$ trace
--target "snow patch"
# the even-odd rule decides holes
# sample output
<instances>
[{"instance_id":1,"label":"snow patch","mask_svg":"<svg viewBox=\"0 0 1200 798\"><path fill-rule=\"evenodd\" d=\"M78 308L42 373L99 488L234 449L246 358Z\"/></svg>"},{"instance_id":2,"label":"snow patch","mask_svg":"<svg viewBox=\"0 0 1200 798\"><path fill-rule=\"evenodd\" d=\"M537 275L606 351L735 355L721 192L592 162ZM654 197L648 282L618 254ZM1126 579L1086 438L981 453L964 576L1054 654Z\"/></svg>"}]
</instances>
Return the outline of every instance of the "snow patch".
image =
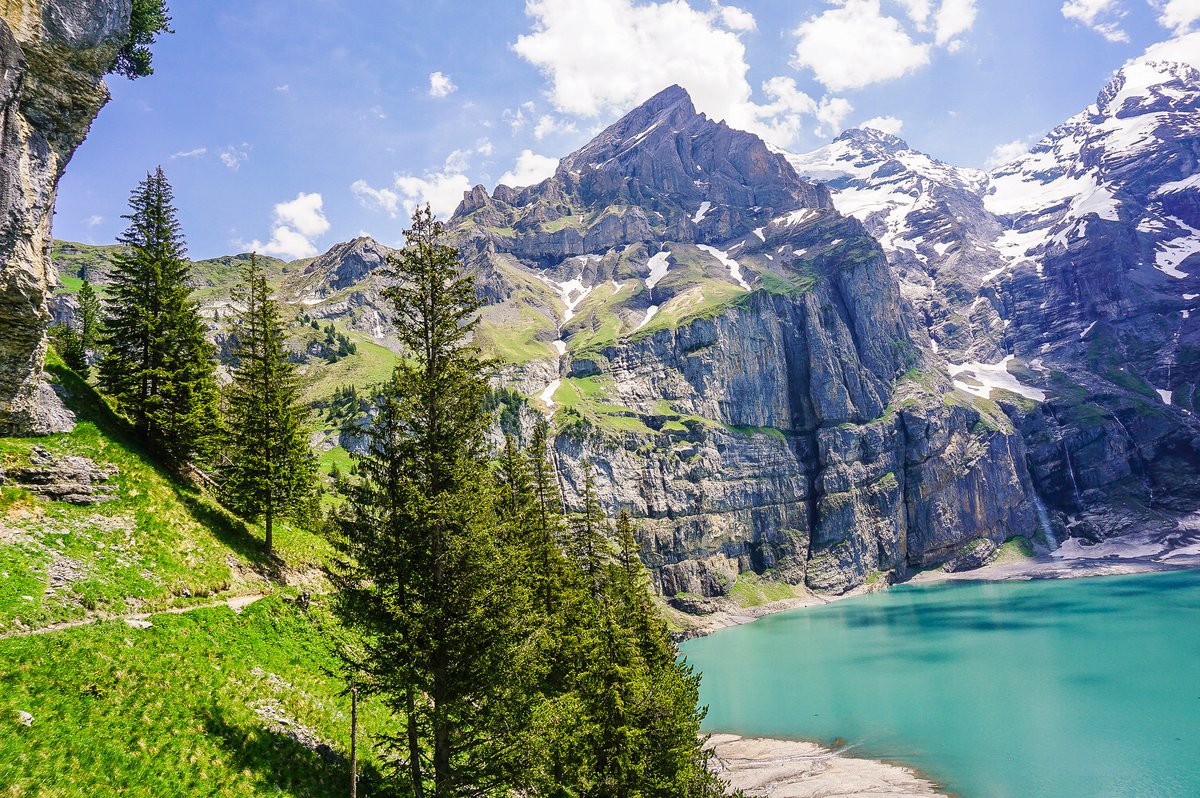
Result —
<instances>
[{"instance_id":1,"label":"snow patch","mask_svg":"<svg viewBox=\"0 0 1200 798\"><path fill-rule=\"evenodd\" d=\"M642 321L637 326L634 330L634 333L646 326L657 313L659 309L659 305L651 305L647 310L646 314Z\"/></svg>"},{"instance_id":2,"label":"snow patch","mask_svg":"<svg viewBox=\"0 0 1200 798\"><path fill-rule=\"evenodd\" d=\"M555 379L545 388L539 396L539 399L546 405L547 409L552 411L555 404L553 397L555 393L561 384L561 379Z\"/></svg>"},{"instance_id":3,"label":"snow patch","mask_svg":"<svg viewBox=\"0 0 1200 798\"><path fill-rule=\"evenodd\" d=\"M706 252L718 260L729 269L731 277L745 290L751 290L749 285L743 277L740 265L737 261L729 257L728 253L711 246L701 244L696 247Z\"/></svg>"},{"instance_id":4,"label":"snow patch","mask_svg":"<svg viewBox=\"0 0 1200 798\"><path fill-rule=\"evenodd\" d=\"M669 268L669 252L665 250L656 254L650 258L647 264L649 272L645 282L648 289L653 289L667 273Z\"/></svg>"},{"instance_id":5,"label":"snow patch","mask_svg":"<svg viewBox=\"0 0 1200 798\"><path fill-rule=\"evenodd\" d=\"M761 241L765 242L765 237L764 233L765 227L761 227L754 230L753 232Z\"/></svg>"},{"instance_id":6,"label":"snow patch","mask_svg":"<svg viewBox=\"0 0 1200 798\"><path fill-rule=\"evenodd\" d=\"M1164 404L1168 405L1172 405L1171 398L1171 392L1167 390L1161 389L1155 389L1160 398Z\"/></svg>"},{"instance_id":7,"label":"snow patch","mask_svg":"<svg viewBox=\"0 0 1200 798\"><path fill-rule=\"evenodd\" d=\"M1014 355L1008 355L996 364L987 364L976 361L960 364L948 364L948 370L953 378L963 375L973 379L979 385L973 385L955 378L952 382L956 388L983 398L991 398L991 391L996 388L1007 390L1034 401L1043 402L1046 396L1044 392L1034 387L1024 385L1008 371L1008 363L1014 359Z\"/></svg>"},{"instance_id":8,"label":"snow patch","mask_svg":"<svg viewBox=\"0 0 1200 798\"><path fill-rule=\"evenodd\" d=\"M699 224L705 217L712 207L711 201L703 201L698 210L692 218L692 222L695 224Z\"/></svg>"}]
</instances>

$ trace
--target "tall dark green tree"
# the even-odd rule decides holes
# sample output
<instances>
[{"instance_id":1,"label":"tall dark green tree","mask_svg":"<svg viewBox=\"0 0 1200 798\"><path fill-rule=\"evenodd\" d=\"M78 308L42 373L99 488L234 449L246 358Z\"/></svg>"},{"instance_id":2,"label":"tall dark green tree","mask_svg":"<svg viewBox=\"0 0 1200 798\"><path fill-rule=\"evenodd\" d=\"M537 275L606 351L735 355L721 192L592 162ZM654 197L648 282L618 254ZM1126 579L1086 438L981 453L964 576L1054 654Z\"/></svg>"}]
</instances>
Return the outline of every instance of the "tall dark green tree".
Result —
<instances>
[{"instance_id":1,"label":"tall dark green tree","mask_svg":"<svg viewBox=\"0 0 1200 798\"><path fill-rule=\"evenodd\" d=\"M79 331L82 347L88 356L95 352L99 341L101 312L101 304L92 284L85 278L77 295L79 307ZM86 368L82 375L87 376Z\"/></svg>"},{"instance_id":2,"label":"tall dark green tree","mask_svg":"<svg viewBox=\"0 0 1200 798\"><path fill-rule=\"evenodd\" d=\"M235 341L232 379L224 392L224 443L218 465L223 501L245 518L264 520L266 554L272 555L274 520L313 508L316 482L316 459L308 445L304 425L308 414L300 399L300 388L294 365L287 358L285 327L257 258L252 254L245 268L242 285L235 296L242 306L233 326Z\"/></svg>"},{"instance_id":3,"label":"tall dark green tree","mask_svg":"<svg viewBox=\"0 0 1200 798\"><path fill-rule=\"evenodd\" d=\"M129 227L118 240L126 249L115 257L109 299L105 304L101 343L105 352L99 364L100 385L117 400L119 407L154 454L178 466L204 453L218 425L217 388L214 377L213 347L207 342L197 304L190 299L190 267L169 184L160 166L135 188L130 199Z\"/></svg>"},{"instance_id":4,"label":"tall dark green tree","mask_svg":"<svg viewBox=\"0 0 1200 798\"><path fill-rule=\"evenodd\" d=\"M334 541L344 560L330 575L337 591L336 609L346 624L362 633L362 654L349 662L363 685L379 694L402 721L403 734L388 741L398 753L398 776L404 790L420 798L505 795L518 778L516 771L523 720L528 592L511 563L513 550L497 518L485 444L486 365L468 345L480 305L471 279L462 273L457 251L445 243L445 232L427 208L415 212L405 248L388 258L395 286L385 293L395 311L394 323L407 356L381 391L369 437L368 452L357 460L358 479L345 482L345 502L335 520Z\"/></svg>"}]
</instances>

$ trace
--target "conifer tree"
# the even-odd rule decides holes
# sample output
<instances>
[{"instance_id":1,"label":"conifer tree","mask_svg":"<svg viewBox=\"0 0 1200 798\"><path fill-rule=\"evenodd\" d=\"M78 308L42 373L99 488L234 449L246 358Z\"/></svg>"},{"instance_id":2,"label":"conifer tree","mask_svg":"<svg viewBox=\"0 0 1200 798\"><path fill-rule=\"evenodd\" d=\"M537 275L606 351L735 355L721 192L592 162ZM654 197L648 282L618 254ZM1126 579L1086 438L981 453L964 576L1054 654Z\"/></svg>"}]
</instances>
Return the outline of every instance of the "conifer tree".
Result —
<instances>
[{"instance_id":1,"label":"conifer tree","mask_svg":"<svg viewBox=\"0 0 1200 798\"><path fill-rule=\"evenodd\" d=\"M485 365L468 345L480 305L471 279L461 273L457 251L444 243L444 231L427 207L415 212L405 248L388 259L396 285L385 293L395 311L395 327L408 355L381 390L369 435L368 452L356 460L360 478L345 482L345 503L335 520L334 541L345 561L330 574L338 590L336 608L343 622L362 633L364 654L349 663L401 718L404 734L388 741L397 751L401 787L418 798L441 798L502 794L520 778L515 771L524 720L528 593L510 565L514 555L497 521L485 447Z\"/></svg>"},{"instance_id":2,"label":"conifer tree","mask_svg":"<svg viewBox=\"0 0 1200 798\"><path fill-rule=\"evenodd\" d=\"M84 367L80 374L86 378L90 369L91 355L95 352L98 342L100 329L101 307L100 302L92 285L88 280L84 279L77 296L79 307L79 329L80 341L84 354Z\"/></svg>"},{"instance_id":3,"label":"conifer tree","mask_svg":"<svg viewBox=\"0 0 1200 798\"><path fill-rule=\"evenodd\" d=\"M151 452L178 466L205 452L218 423L217 390L214 375L213 348L205 339L203 323L187 284L191 271L169 184L160 166L133 190L130 201L129 227L118 240L127 249L115 257L109 300L106 304L101 343L106 351L99 365L100 385L118 401L119 410L128 416Z\"/></svg>"},{"instance_id":4,"label":"conifer tree","mask_svg":"<svg viewBox=\"0 0 1200 798\"><path fill-rule=\"evenodd\" d=\"M601 506L596 491L593 469L590 463L584 463L584 488L581 496L584 506L572 519L571 553L588 581L593 597L600 599L605 589L606 566L611 559L611 546L608 535L607 519Z\"/></svg>"},{"instance_id":5,"label":"conifer tree","mask_svg":"<svg viewBox=\"0 0 1200 798\"><path fill-rule=\"evenodd\" d=\"M292 516L311 506L315 489L316 461L303 432L307 413L300 401L300 389L293 364L287 359L285 328L263 272L253 253L245 268L242 285L236 297L242 305L234 326L236 341L232 379L225 391L225 426L222 459L219 466L224 502L248 519L264 519L266 554L273 554L273 525L276 518Z\"/></svg>"}]
</instances>

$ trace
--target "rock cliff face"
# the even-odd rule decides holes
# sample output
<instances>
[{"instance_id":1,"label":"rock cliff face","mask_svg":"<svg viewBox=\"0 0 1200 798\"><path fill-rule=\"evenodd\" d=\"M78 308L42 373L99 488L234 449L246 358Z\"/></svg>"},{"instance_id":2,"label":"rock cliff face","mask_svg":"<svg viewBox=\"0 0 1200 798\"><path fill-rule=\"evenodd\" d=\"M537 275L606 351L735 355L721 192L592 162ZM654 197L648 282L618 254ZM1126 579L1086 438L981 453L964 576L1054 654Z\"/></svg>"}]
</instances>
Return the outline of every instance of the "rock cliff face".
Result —
<instances>
[{"instance_id":1,"label":"rock cliff face","mask_svg":"<svg viewBox=\"0 0 1200 798\"><path fill-rule=\"evenodd\" d=\"M626 116L561 163L554 176L534 188L471 191L450 223L489 300L479 342L511 362L503 377L554 419L558 460L569 504L577 504L586 462L596 469L603 501L612 513L623 507L642 520L643 552L664 595L728 593L740 572L753 571L839 593L881 574L944 561L980 537L998 543L1014 535L1044 536L1032 506L1024 446L1012 422L995 403L954 389L878 243L862 224L833 210L827 190L799 178L790 161L751 135L731 130L696 113L686 93L673 86Z\"/></svg>"},{"instance_id":2,"label":"rock cliff face","mask_svg":"<svg viewBox=\"0 0 1200 798\"><path fill-rule=\"evenodd\" d=\"M58 178L109 95L102 81L128 31L131 0L106 0L86 3L79 0L8 0L0 5L0 327L5 333L0 343L0 434L42 434L60 428L64 419L53 391L42 381L48 294L56 281L49 257L51 222Z\"/></svg>"},{"instance_id":3,"label":"rock cliff face","mask_svg":"<svg viewBox=\"0 0 1200 798\"><path fill-rule=\"evenodd\" d=\"M1175 54L1194 63L1160 57L1138 59L1121 68L1090 106L1049 133L1029 153L986 174L946 166L877 131L850 131L824 150L790 159L800 174L827 181L838 209L861 219L880 240L927 329L931 346L964 389L1000 400L1023 436L1033 485L1073 535L1095 538L1113 535L1193 510L1200 502L1200 427L1194 419L1200 330L1194 314L1200 291L1200 84L1200 34L1183 39Z\"/></svg>"}]
</instances>

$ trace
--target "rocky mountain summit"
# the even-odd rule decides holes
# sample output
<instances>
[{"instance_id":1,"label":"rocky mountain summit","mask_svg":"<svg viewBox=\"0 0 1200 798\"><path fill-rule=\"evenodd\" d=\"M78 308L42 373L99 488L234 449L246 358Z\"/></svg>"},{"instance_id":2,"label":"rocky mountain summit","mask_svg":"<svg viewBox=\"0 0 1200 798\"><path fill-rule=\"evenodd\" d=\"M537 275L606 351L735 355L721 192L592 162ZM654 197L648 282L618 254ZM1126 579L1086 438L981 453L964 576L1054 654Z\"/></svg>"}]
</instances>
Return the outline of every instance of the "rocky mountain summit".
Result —
<instances>
[{"instance_id":1,"label":"rocky mountain summit","mask_svg":"<svg viewBox=\"0 0 1200 798\"><path fill-rule=\"evenodd\" d=\"M50 226L59 177L109 95L102 80L129 31L131 8L129 0L84 3L79 0L32 0L0 5L0 102L3 124L0 134L0 328L5 331L0 343L0 435L58 432L66 415L52 389L41 380L46 348L45 328L50 318L46 302L56 281L50 258Z\"/></svg>"}]
</instances>

